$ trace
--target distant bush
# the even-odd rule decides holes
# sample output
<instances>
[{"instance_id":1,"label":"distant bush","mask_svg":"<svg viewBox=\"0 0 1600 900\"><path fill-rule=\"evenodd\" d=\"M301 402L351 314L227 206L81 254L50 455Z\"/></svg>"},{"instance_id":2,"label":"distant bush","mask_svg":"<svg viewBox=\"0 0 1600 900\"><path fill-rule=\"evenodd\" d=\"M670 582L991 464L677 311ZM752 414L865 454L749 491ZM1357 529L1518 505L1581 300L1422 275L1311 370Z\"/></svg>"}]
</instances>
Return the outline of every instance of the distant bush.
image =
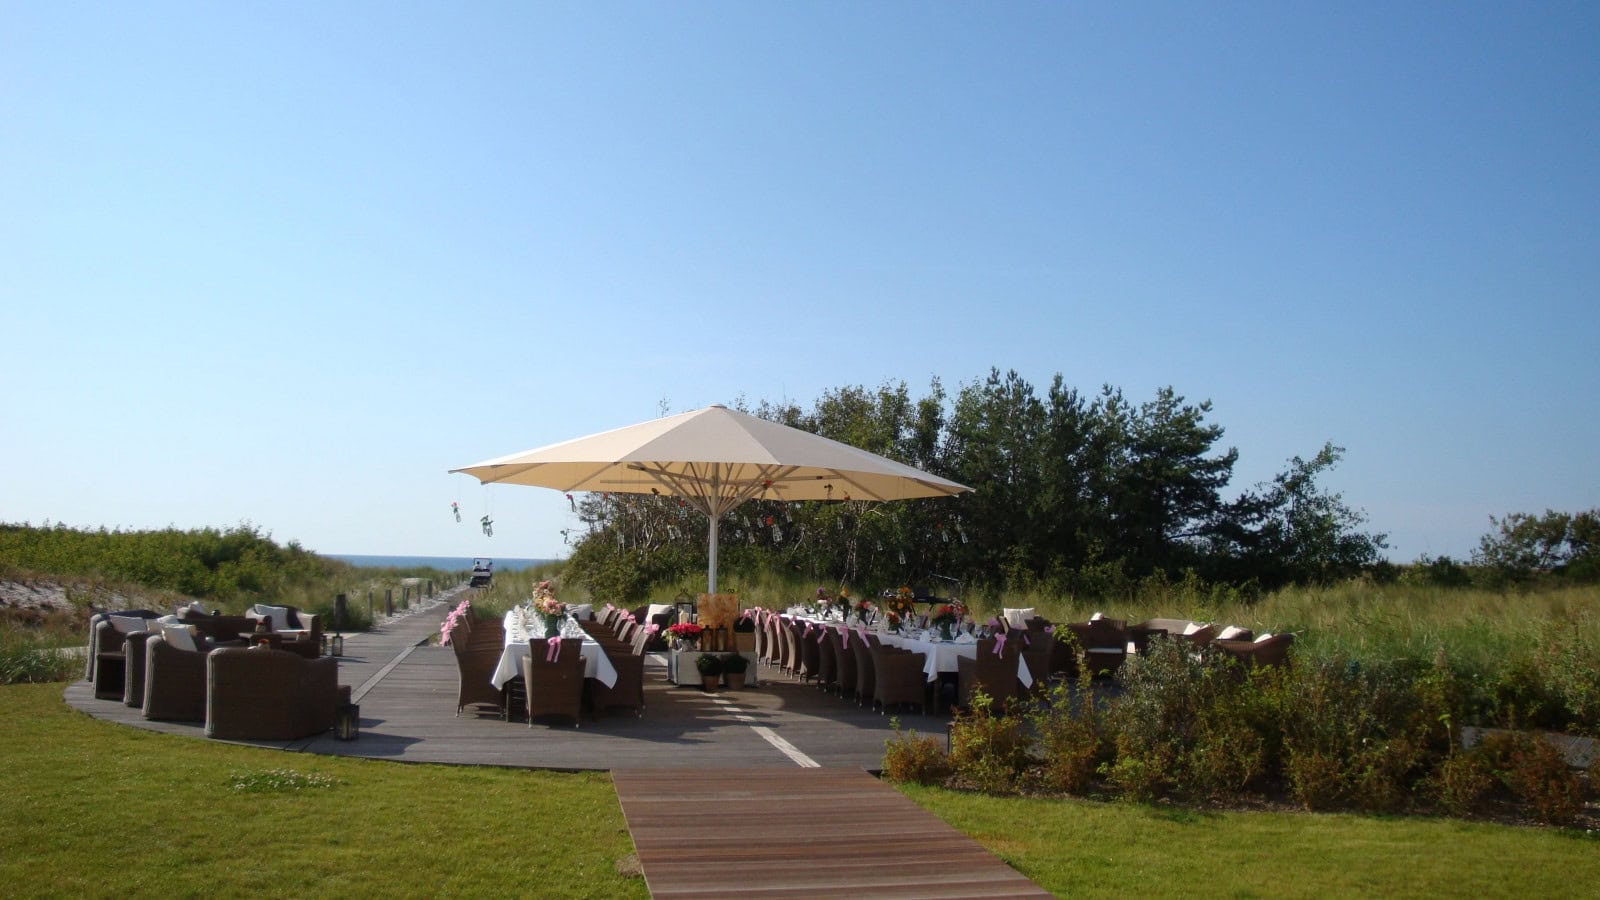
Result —
<instances>
[{"instance_id":1,"label":"distant bush","mask_svg":"<svg viewBox=\"0 0 1600 900\"><path fill-rule=\"evenodd\" d=\"M294 542L280 547L258 528L247 523L224 531L211 528L182 531L171 528L157 531L81 530L59 525L40 527L0 523L0 572L28 572L87 578L100 577L213 601L279 594L293 585L330 578L340 565L306 550Z\"/></svg>"}]
</instances>

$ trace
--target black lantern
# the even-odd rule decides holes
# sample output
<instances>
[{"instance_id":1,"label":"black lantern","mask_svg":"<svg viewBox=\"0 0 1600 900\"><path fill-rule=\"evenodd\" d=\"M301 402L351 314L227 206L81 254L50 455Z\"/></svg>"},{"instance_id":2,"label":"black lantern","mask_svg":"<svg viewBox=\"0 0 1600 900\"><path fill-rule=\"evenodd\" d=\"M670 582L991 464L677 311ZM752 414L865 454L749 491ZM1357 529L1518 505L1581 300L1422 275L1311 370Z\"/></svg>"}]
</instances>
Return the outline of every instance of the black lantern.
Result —
<instances>
[{"instance_id":1,"label":"black lantern","mask_svg":"<svg viewBox=\"0 0 1600 900\"><path fill-rule=\"evenodd\" d=\"M334 727L336 738L343 741L355 740L359 735L359 704L348 703L337 705Z\"/></svg>"}]
</instances>

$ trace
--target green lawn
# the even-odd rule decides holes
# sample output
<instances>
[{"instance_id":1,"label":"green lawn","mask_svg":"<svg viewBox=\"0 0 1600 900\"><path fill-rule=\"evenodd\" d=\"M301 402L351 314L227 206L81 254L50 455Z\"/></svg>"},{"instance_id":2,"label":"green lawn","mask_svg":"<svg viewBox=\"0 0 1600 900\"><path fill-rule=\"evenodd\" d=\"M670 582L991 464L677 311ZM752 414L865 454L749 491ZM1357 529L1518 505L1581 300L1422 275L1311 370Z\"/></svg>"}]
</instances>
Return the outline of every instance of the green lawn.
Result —
<instances>
[{"instance_id":1,"label":"green lawn","mask_svg":"<svg viewBox=\"0 0 1600 900\"><path fill-rule=\"evenodd\" d=\"M410 765L285 753L158 734L98 722L65 706L60 683L0 687L0 866L7 897L111 895L457 896L646 897L643 878L619 876L615 863L633 851L618 801L607 777L492 768ZM297 790L256 792L236 790L234 782L283 781L279 769L334 783Z\"/></svg>"},{"instance_id":2,"label":"green lawn","mask_svg":"<svg viewBox=\"0 0 1600 900\"><path fill-rule=\"evenodd\" d=\"M1600 884L1600 840L1579 833L1426 818L1376 818L1351 815L1243 812L1214 813L1122 803L989 797L915 786L901 786L908 796L975 839L1055 895L1077 897L1416 897L1420 898L1577 896Z\"/></svg>"},{"instance_id":3,"label":"green lawn","mask_svg":"<svg viewBox=\"0 0 1600 900\"><path fill-rule=\"evenodd\" d=\"M643 879L619 876L615 864L633 849L608 778L492 768L412 765L284 753L169 736L102 723L66 707L61 684L0 686L0 880L9 896L264 894L268 895L645 897ZM1600 840L1574 833L1432 819L1272 813L1207 813L1124 804L987 797L905 786L906 793L1060 896L1423 897L1569 896L1583 884L1600 884ZM312 785L296 790L244 791L232 785L295 780L275 773L287 770Z\"/></svg>"}]
</instances>

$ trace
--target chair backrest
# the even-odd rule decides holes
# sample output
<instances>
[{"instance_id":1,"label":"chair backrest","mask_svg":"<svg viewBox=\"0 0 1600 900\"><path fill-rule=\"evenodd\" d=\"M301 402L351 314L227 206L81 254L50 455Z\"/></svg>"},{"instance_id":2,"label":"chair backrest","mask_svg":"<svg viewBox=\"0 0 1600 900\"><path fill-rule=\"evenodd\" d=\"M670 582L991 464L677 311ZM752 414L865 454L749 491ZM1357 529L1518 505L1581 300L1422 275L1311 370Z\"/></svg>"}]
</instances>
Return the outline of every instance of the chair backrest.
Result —
<instances>
[{"instance_id":1,"label":"chair backrest","mask_svg":"<svg viewBox=\"0 0 1600 900\"><path fill-rule=\"evenodd\" d=\"M858 698L869 700L874 696L875 686L875 665L872 653L874 646L860 640L859 634L851 639L849 647L854 657L856 668L856 681L855 688Z\"/></svg>"}]
</instances>

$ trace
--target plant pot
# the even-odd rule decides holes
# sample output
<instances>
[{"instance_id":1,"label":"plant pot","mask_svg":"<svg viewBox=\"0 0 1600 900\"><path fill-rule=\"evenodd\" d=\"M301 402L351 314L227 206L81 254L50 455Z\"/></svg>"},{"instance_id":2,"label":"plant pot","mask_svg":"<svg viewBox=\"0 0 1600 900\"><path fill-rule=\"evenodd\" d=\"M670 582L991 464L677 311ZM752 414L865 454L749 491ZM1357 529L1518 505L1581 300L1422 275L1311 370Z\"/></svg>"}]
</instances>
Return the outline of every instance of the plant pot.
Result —
<instances>
[{"instance_id":1,"label":"plant pot","mask_svg":"<svg viewBox=\"0 0 1600 900\"><path fill-rule=\"evenodd\" d=\"M730 690L741 690L745 688L746 673L742 672L734 673L731 672L724 675L727 686Z\"/></svg>"},{"instance_id":2,"label":"plant pot","mask_svg":"<svg viewBox=\"0 0 1600 900\"><path fill-rule=\"evenodd\" d=\"M714 692L718 689L721 679L721 675L702 675L703 690L707 692Z\"/></svg>"}]
</instances>

